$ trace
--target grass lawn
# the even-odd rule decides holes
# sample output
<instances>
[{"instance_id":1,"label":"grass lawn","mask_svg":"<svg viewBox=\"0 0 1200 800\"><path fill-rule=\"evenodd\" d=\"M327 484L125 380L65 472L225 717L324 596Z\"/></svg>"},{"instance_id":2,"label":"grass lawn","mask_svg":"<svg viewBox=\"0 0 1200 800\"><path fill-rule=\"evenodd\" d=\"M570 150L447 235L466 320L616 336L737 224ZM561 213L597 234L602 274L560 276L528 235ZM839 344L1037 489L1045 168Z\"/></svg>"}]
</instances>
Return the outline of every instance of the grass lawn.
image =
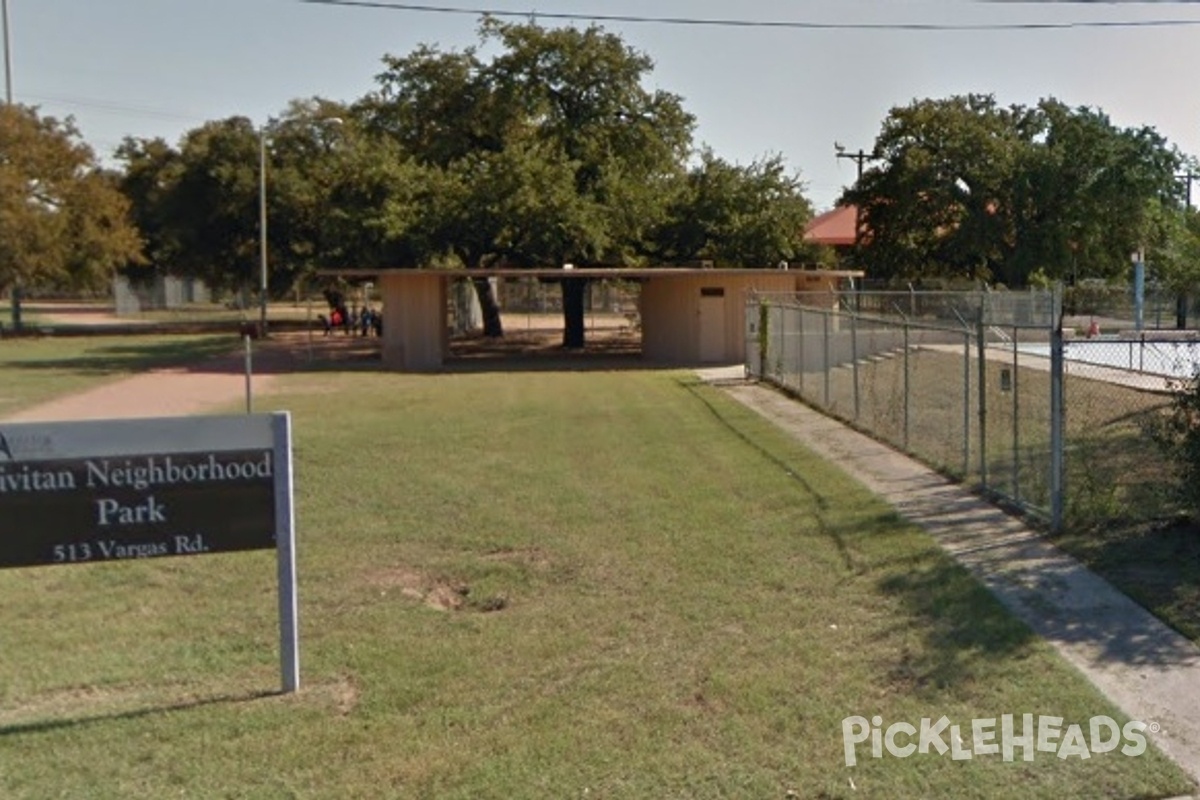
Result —
<instances>
[{"instance_id":1,"label":"grass lawn","mask_svg":"<svg viewBox=\"0 0 1200 800\"><path fill-rule=\"evenodd\" d=\"M139 335L116 337L12 338L0 339L0 417L60 394L80 391L94 385L122 378L152 368L185 363L232 351L237 347L236 338L230 335L196 336Z\"/></svg>"},{"instance_id":2,"label":"grass lawn","mask_svg":"<svg viewBox=\"0 0 1200 800\"><path fill-rule=\"evenodd\" d=\"M720 393L675 372L526 372L422 376L328 371L283 379L286 393L265 399L294 413L304 689L295 696L277 696L273 557L262 553L0 572L0 797L592 798L927 797L1171 797L1194 789L1184 775L1153 748L1137 758L1108 752L1083 760L1039 752L1033 762L927 755L874 759L862 744L856 767L845 766L841 725L852 714L914 723L945 715L957 724L1008 714L1054 715L1085 726L1093 715L1123 716L919 532L859 486Z\"/></svg>"},{"instance_id":3,"label":"grass lawn","mask_svg":"<svg viewBox=\"0 0 1200 800\"><path fill-rule=\"evenodd\" d=\"M208 304L210 305L190 305L172 309L152 309L129 315L130 319L152 322L182 322L195 321L232 323L247 320L255 321L259 318L260 310L256 304L243 309ZM268 321L303 320L311 313L314 323L317 314L327 311L325 300L317 300L310 303L270 302L268 309Z\"/></svg>"}]
</instances>

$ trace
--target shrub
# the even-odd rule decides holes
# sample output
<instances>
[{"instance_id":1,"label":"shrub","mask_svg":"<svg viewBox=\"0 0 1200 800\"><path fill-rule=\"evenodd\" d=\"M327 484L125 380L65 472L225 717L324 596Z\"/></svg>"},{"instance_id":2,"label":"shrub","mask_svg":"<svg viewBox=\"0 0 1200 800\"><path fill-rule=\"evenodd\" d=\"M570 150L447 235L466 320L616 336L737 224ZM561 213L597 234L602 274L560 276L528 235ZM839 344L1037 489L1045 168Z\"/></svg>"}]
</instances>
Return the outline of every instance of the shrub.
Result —
<instances>
[{"instance_id":1,"label":"shrub","mask_svg":"<svg viewBox=\"0 0 1200 800\"><path fill-rule=\"evenodd\" d=\"M1194 519L1200 521L1200 371L1188 379L1179 381L1169 408L1152 431L1153 437L1163 448L1166 455L1172 461L1179 479L1180 498Z\"/></svg>"}]
</instances>

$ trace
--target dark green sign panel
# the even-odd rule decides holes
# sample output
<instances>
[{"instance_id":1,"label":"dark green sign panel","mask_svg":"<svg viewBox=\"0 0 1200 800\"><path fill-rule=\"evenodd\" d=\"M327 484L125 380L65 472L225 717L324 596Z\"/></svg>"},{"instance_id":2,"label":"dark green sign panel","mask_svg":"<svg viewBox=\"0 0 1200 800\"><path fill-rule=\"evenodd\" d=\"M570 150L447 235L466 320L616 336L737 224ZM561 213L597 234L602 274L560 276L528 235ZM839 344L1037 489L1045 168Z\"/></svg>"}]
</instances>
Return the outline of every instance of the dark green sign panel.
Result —
<instances>
[{"instance_id":1,"label":"dark green sign panel","mask_svg":"<svg viewBox=\"0 0 1200 800\"><path fill-rule=\"evenodd\" d=\"M121 444L116 455L103 453L103 435L96 422L33 426L0 426L0 568L160 557L274 548L276 544L276 456L267 427L265 439L256 428L245 432L240 418L233 418L233 436L216 426L223 418L201 418L177 423L190 447L182 452L136 452L140 446L171 445L163 431L152 427L149 435L138 435L122 420L111 423ZM206 432L213 437L216 449L202 450ZM230 449L239 443L250 447Z\"/></svg>"}]
</instances>

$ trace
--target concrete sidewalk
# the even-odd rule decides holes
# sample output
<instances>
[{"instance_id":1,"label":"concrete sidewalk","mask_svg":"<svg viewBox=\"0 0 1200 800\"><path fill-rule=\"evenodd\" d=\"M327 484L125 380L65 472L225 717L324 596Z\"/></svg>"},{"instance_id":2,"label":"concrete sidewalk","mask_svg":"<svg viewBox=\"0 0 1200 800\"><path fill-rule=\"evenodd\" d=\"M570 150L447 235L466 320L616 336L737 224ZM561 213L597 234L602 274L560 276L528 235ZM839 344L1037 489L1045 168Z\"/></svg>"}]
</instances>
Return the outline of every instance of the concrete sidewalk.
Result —
<instances>
[{"instance_id":1,"label":"concrete sidewalk","mask_svg":"<svg viewBox=\"0 0 1200 800\"><path fill-rule=\"evenodd\" d=\"M740 402L766 417L815 452L832 461L930 533L941 546L985 584L1004 605L1050 643L1126 714L1151 726L1146 737L1200 782L1200 649L1016 519L908 457L768 387L733 380L743 373L741 369L701 371L701 378L719 385Z\"/></svg>"}]
</instances>

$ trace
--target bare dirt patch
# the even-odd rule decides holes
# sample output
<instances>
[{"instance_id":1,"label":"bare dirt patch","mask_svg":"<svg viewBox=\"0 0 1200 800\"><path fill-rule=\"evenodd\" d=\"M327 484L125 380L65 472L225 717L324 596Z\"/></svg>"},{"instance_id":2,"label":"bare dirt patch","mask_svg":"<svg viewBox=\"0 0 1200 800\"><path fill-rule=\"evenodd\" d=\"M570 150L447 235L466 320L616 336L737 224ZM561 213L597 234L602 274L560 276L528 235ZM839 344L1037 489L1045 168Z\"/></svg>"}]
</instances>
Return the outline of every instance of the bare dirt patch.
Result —
<instances>
[{"instance_id":1,"label":"bare dirt patch","mask_svg":"<svg viewBox=\"0 0 1200 800\"><path fill-rule=\"evenodd\" d=\"M385 594L390 591L396 590L404 597L421 603L431 609L442 612L469 611L488 613L502 610L508 607L508 598L500 595L482 597L473 595L470 585L462 581L433 576L402 566L383 570L368 577L368 583L378 588Z\"/></svg>"}]
</instances>

